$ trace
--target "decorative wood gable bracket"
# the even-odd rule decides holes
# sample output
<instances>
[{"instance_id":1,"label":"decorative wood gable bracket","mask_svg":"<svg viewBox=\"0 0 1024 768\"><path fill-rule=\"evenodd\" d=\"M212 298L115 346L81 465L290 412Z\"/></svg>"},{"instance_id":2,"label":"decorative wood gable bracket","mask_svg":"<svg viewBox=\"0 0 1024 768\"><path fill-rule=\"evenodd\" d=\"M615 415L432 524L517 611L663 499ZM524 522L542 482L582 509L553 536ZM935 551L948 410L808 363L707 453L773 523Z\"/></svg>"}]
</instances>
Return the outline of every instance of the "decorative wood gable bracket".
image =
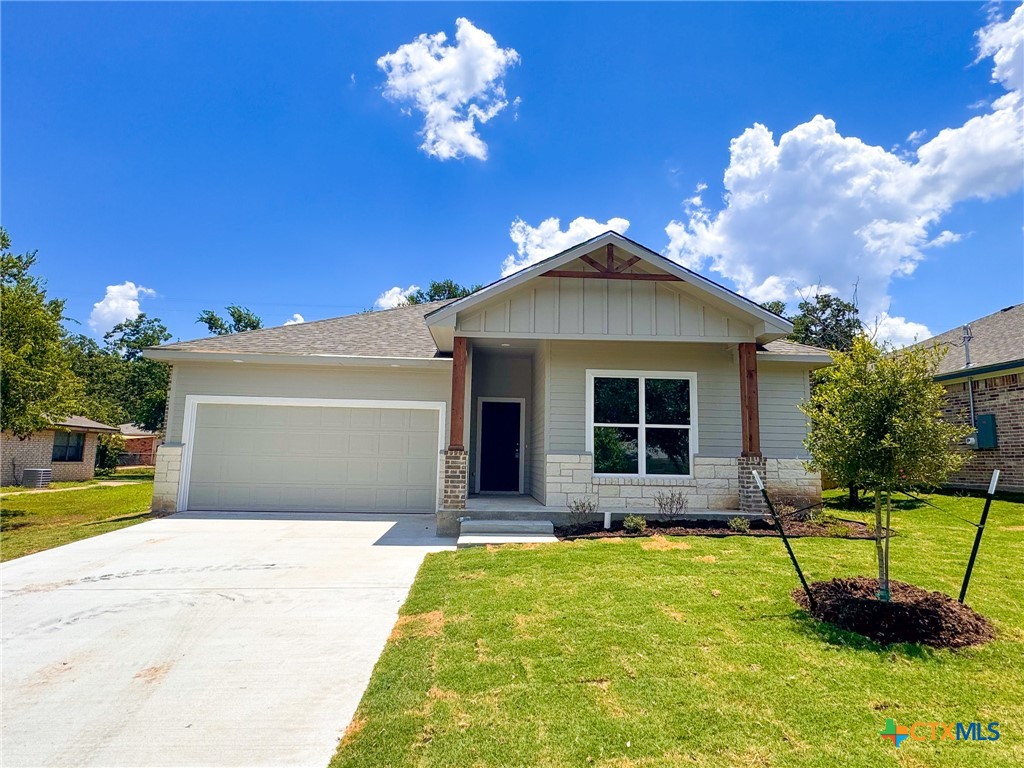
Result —
<instances>
[{"instance_id":1,"label":"decorative wood gable bracket","mask_svg":"<svg viewBox=\"0 0 1024 768\"><path fill-rule=\"evenodd\" d=\"M630 273L625 271L641 260L640 256L634 256L622 262L616 262L613 245L609 243L606 247L606 258L604 263L588 255L579 256L580 260L593 267L596 271L590 272L554 269L543 273L541 276L589 279L610 279L647 281L684 282L680 277L665 273Z\"/></svg>"}]
</instances>

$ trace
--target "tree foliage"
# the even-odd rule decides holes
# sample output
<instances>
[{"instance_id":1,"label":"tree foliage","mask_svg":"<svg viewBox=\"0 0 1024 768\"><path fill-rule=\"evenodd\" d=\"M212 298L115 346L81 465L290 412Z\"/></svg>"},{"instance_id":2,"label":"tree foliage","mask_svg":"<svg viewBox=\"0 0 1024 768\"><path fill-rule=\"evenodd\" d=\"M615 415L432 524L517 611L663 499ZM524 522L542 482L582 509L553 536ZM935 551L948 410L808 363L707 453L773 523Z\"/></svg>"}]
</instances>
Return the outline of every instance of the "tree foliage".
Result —
<instances>
[{"instance_id":1,"label":"tree foliage","mask_svg":"<svg viewBox=\"0 0 1024 768\"><path fill-rule=\"evenodd\" d=\"M449 279L439 281L431 281L427 288L418 290L406 298L408 304L420 304L432 301L458 299L466 296L480 289L480 284L467 287Z\"/></svg>"},{"instance_id":2,"label":"tree foliage","mask_svg":"<svg viewBox=\"0 0 1024 768\"><path fill-rule=\"evenodd\" d=\"M231 305L226 308L228 317L224 318L212 310L203 310L199 315L196 322L206 325L210 333L216 335L227 335L252 330L256 330L263 327L262 319L246 307Z\"/></svg>"},{"instance_id":3,"label":"tree foliage","mask_svg":"<svg viewBox=\"0 0 1024 768\"><path fill-rule=\"evenodd\" d=\"M848 351L852 348L854 339L863 329L856 304L827 293L819 293L810 299L804 299L799 303L797 315L786 315L787 306L785 302L778 300L762 302L761 306L771 312L787 319L794 324L794 331L788 338L793 341L832 350Z\"/></svg>"},{"instance_id":4,"label":"tree foliage","mask_svg":"<svg viewBox=\"0 0 1024 768\"><path fill-rule=\"evenodd\" d=\"M163 427L170 368L166 364L144 358L142 352L146 347L158 345L172 338L161 321L142 313L135 318L124 321L105 334L102 346L86 335L69 336L67 346L73 369L85 384L85 404L83 414L102 422L114 425L129 422L149 430L160 431Z\"/></svg>"},{"instance_id":5,"label":"tree foliage","mask_svg":"<svg viewBox=\"0 0 1024 768\"><path fill-rule=\"evenodd\" d=\"M794 331L790 338L798 342L831 350L848 351L852 349L855 338L863 331L858 310L854 303L846 301L832 294L820 293L809 300L805 299L798 304L799 313L791 318L794 326Z\"/></svg>"},{"instance_id":6,"label":"tree foliage","mask_svg":"<svg viewBox=\"0 0 1024 768\"><path fill-rule=\"evenodd\" d=\"M19 436L28 435L78 412L81 408L84 392L82 383L72 370L64 345L65 332L62 325L65 301L47 298L44 281L29 273L36 261L36 253L13 254L7 230L0 228L0 308L2 312L2 329L0 333L0 427Z\"/></svg>"},{"instance_id":7,"label":"tree foliage","mask_svg":"<svg viewBox=\"0 0 1024 768\"><path fill-rule=\"evenodd\" d=\"M897 491L940 484L963 465L966 455L954 449L971 431L970 427L945 421L942 417L945 389L933 379L945 349L908 348L895 350L878 346L862 334L855 337L851 350L834 354L834 364L817 372L809 401L800 407L811 420L811 430L805 444L811 456L811 467L826 473L842 485L867 489L875 494L876 546L883 597L888 600L888 520L882 521L882 499Z\"/></svg>"}]
</instances>

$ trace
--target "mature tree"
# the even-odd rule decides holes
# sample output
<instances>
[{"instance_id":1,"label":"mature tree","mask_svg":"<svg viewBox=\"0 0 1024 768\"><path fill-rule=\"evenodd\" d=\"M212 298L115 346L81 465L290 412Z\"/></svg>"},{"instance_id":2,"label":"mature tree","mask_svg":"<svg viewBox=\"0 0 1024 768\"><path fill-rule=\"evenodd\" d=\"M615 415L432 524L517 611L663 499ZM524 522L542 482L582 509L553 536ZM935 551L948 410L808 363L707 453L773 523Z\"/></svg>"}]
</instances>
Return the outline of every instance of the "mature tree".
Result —
<instances>
[{"instance_id":1,"label":"mature tree","mask_svg":"<svg viewBox=\"0 0 1024 768\"><path fill-rule=\"evenodd\" d=\"M932 379L945 350L912 348L895 350L879 347L862 334L855 338L850 352L834 354L834 364L818 372L810 400L801 407L812 423L806 443L813 468L827 473L840 484L870 490L874 493L875 535L881 599L889 600L889 531L891 512L890 496L893 492L940 484L963 465L966 456L954 448L972 429L944 421L941 412L946 391ZM884 524L882 517L883 496L886 510Z\"/></svg>"},{"instance_id":2,"label":"mature tree","mask_svg":"<svg viewBox=\"0 0 1024 768\"><path fill-rule=\"evenodd\" d=\"M162 429L170 371L166 364L144 358L142 352L146 347L158 345L172 338L161 321L142 313L136 318L124 321L105 334L103 347L86 335L69 336L67 347L73 369L85 384L85 415L109 424L134 423L144 428L158 431Z\"/></svg>"},{"instance_id":3,"label":"mature tree","mask_svg":"<svg viewBox=\"0 0 1024 768\"><path fill-rule=\"evenodd\" d=\"M0 427L19 436L26 436L80 411L84 388L72 370L63 344L65 333L62 324L65 301L47 298L44 281L29 274L36 261L36 253L13 254L7 230L0 228L0 306L3 314L0 335Z\"/></svg>"},{"instance_id":4,"label":"mature tree","mask_svg":"<svg viewBox=\"0 0 1024 768\"><path fill-rule=\"evenodd\" d=\"M853 347L854 340L861 332L862 328L856 305L831 294L819 293L809 300L805 299L798 304L798 315L788 318L793 322L794 332L789 338L798 342L831 350L848 351Z\"/></svg>"},{"instance_id":5,"label":"mature tree","mask_svg":"<svg viewBox=\"0 0 1024 768\"><path fill-rule=\"evenodd\" d=\"M210 333L217 335L227 335L240 332L259 329L263 327L262 319L247 308L235 305L226 307L228 318L226 319L212 310L203 310L195 321L206 325Z\"/></svg>"},{"instance_id":6,"label":"mature tree","mask_svg":"<svg viewBox=\"0 0 1024 768\"><path fill-rule=\"evenodd\" d=\"M120 323L104 336L108 351L122 359L126 366L121 402L131 422L143 428L158 431L163 429L170 372L169 367L164 363L144 358L142 352L147 347L156 346L170 339L171 335L161 321L141 313L136 318Z\"/></svg>"},{"instance_id":7,"label":"mature tree","mask_svg":"<svg viewBox=\"0 0 1024 768\"><path fill-rule=\"evenodd\" d=\"M439 281L431 281L427 289L420 289L406 298L409 304L420 304L432 301L457 299L468 295L480 289L481 285L474 285L468 288L450 279Z\"/></svg>"},{"instance_id":8,"label":"mature tree","mask_svg":"<svg viewBox=\"0 0 1024 768\"><path fill-rule=\"evenodd\" d=\"M85 386L81 414L107 424L116 425L130 420L123 401L123 395L127 373L127 363L117 355L112 354L91 337L83 334L77 334L66 337L65 346L71 368Z\"/></svg>"},{"instance_id":9,"label":"mature tree","mask_svg":"<svg viewBox=\"0 0 1024 768\"><path fill-rule=\"evenodd\" d=\"M762 307L775 314L780 316L785 317L786 307L785 301L775 300L760 303Z\"/></svg>"}]
</instances>

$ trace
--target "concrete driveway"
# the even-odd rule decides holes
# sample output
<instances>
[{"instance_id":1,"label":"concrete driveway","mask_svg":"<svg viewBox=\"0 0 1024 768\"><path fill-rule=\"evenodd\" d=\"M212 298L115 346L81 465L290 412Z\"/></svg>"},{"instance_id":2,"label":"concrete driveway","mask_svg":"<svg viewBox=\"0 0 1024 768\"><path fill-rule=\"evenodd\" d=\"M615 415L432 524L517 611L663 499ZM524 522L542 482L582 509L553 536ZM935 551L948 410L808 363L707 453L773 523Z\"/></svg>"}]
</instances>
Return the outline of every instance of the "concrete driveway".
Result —
<instances>
[{"instance_id":1,"label":"concrete driveway","mask_svg":"<svg viewBox=\"0 0 1024 768\"><path fill-rule=\"evenodd\" d=\"M2 766L326 766L355 709L425 553L452 547L455 541L435 537L433 516L399 515L390 518L350 515L187 513L166 517L16 560L2 566L2 753Z\"/></svg>"}]
</instances>

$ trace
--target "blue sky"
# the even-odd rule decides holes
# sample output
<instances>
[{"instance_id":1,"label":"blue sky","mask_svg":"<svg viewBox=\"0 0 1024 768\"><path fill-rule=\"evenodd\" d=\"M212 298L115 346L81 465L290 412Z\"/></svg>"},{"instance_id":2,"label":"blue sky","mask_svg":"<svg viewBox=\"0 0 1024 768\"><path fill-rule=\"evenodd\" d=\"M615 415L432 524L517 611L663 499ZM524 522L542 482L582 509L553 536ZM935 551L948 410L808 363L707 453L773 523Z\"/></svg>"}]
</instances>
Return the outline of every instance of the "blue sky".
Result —
<instances>
[{"instance_id":1,"label":"blue sky","mask_svg":"<svg viewBox=\"0 0 1024 768\"><path fill-rule=\"evenodd\" d=\"M925 327L936 333L1022 300L1024 292L1024 202L1021 189L1020 13L1014 5L936 4L528 4L2 4L2 220L18 250L39 249L38 269L84 332L99 334L118 317L141 310L163 319L178 339L204 335L194 319L201 309L246 304L274 326L298 313L308 321L370 308L383 292L448 277L470 284L495 280L508 257L525 264L613 223L629 236L755 298L794 298L818 282L848 296L856 280L863 311L888 323L884 335L904 341ZM441 115L440 136L431 144L420 107ZM494 115L465 131L468 103ZM444 31L447 40L416 40Z\"/></svg>"}]
</instances>

